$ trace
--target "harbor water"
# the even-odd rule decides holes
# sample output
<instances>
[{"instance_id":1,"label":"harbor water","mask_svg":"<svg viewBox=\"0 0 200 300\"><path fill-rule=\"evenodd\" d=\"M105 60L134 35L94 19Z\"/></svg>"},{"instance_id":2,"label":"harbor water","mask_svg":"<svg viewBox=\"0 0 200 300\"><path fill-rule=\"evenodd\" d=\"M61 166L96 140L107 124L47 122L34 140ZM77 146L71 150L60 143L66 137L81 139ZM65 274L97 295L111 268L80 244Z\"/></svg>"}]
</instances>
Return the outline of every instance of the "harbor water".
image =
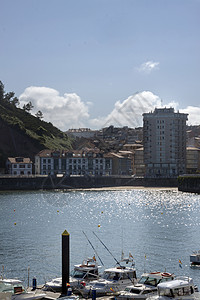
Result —
<instances>
[{"instance_id":1,"label":"harbor water","mask_svg":"<svg viewBox=\"0 0 200 300\"><path fill-rule=\"evenodd\" d=\"M200 269L190 269L190 254L200 249L200 195L180 192L175 189L138 189L74 191L48 191L26 192L0 192L0 259L1 275L7 278L18 278L24 281L25 286L31 285L33 277L37 278L37 283L41 285L50 279L61 276L61 237L64 230L68 231L70 235L70 265L72 270L74 264L81 263L84 258L91 257L95 254L90 244L83 233L84 232L96 250L103 263L101 271L105 268L114 266L116 262L95 236L94 233L101 239L116 259L120 261L122 250L127 257L131 253L134 259L138 278L145 271L151 272L160 271L173 273L177 275L191 276L200 289Z\"/></svg>"}]
</instances>

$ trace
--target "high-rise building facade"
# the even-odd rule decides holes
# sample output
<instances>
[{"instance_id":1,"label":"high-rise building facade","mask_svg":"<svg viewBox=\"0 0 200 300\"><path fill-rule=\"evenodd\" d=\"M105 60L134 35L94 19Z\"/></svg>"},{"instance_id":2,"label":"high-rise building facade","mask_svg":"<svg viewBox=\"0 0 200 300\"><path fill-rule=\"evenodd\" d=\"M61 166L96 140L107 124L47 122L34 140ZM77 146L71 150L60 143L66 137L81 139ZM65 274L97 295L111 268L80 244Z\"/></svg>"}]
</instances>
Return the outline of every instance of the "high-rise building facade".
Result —
<instances>
[{"instance_id":1,"label":"high-rise building facade","mask_svg":"<svg viewBox=\"0 0 200 300\"><path fill-rule=\"evenodd\" d=\"M146 177L175 177L181 174L184 174L186 169L186 128L187 114L177 112L176 114L173 108L157 108L152 112L143 114L143 133L144 155L145 173Z\"/></svg>"}]
</instances>

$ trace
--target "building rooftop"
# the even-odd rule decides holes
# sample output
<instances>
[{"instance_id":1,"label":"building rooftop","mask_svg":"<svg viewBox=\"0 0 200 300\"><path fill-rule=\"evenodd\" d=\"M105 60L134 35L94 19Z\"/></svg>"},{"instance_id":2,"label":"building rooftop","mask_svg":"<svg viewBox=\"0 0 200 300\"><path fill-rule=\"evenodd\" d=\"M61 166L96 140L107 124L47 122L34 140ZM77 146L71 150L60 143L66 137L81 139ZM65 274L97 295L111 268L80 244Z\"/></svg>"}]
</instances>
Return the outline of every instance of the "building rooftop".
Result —
<instances>
[{"instance_id":1,"label":"building rooftop","mask_svg":"<svg viewBox=\"0 0 200 300\"><path fill-rule=\"evenodd\" d=\"M11 163L22 163L31 164L32 162L30 158L18 157L12 158L14 157L8 157L8 161Z\"/></svg>"}]
</instances>

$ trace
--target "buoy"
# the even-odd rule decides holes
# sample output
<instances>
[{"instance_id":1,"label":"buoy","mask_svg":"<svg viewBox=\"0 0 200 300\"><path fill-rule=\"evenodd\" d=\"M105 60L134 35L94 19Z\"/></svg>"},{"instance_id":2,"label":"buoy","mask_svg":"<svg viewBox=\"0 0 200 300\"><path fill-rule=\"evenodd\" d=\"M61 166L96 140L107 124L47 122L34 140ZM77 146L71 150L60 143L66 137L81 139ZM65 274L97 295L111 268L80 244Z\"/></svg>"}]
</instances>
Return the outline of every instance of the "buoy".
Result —
<instances>
[{"instance_id":1,"label":"buoy","mask_svg":"<svg viewBox=\"0 0 200 300\"><path fill-rule=\"evenodd\" d=\"M163 214L163 213L164 212L160 213Z\"/></svg>"},{"instance_id":2,"label":"buoy","mask_svg":"<svg viewBox=\"0 0 200 300\"><path fill-rule=\"evenodd\" d=\"M100 224L98 224L98 227L100 227Z\"/></svg>"},{"instance_id":3,"label":"buoy","mask_svg":"<svg viewBox=\"0 0 200 300\"><path fill-rule=\"evenodd\" d=\"M101 213L103 214L103 210Z\"/></svg>"},{"instance_id":4,"label":"buoy","mask_svg":"<svg viewBox=\"0 0 200 300\"><path fill-rule=\"evenodd\" d=\"M15 213L15 208L14 211Z\"/></svg>"},{"instance_id":5,"label":"buoy","mask_svg":"<svg viewBox=\"0 0 200 300\"><path fill-rule=\"evenodd\" d=\"M16 222L13 224L16 225Z\"/></svg>"},{"instance_id":6,"label":"buoy","mask_svg":"<svg viewBox=\"0 0 200 300\"><path fill-rule=\"evenodd\" d=\"M59 212L59 210L56 211Z\"/></svg>"}]
</instances>

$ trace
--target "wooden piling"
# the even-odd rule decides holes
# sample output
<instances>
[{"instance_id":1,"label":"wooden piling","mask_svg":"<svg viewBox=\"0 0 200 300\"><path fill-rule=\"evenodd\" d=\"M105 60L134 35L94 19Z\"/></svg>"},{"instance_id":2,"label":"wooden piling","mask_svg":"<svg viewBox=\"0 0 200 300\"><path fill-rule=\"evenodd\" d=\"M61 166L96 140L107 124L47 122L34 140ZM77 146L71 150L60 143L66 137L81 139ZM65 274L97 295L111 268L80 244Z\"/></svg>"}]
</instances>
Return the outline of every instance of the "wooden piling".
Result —
<instances>
[{"instance_id":1,"label":"wooden piling","mask_svg":"<svg viewBox=\"0 0 200 300\"><path fill-rule=\"evenodd\" d=\"M70 260L70 247L69 238L69 234L66 229L62 234L62 295L67 295L67 291L69 282L69 278L70 266L69 268Z\"/></svg>"}]
</instances>

